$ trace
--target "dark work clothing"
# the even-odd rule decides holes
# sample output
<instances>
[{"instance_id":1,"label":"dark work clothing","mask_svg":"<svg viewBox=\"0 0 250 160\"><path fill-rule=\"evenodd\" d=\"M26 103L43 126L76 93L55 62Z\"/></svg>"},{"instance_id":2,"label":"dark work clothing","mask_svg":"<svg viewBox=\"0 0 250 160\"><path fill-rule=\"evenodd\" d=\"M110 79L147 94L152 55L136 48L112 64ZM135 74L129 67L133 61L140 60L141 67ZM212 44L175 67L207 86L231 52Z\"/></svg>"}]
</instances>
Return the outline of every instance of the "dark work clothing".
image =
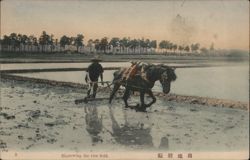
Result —
<instances>
[{"instance_id":1,"label":"dark work clothing","mask_svg":"<svg viewBox=\"0 0 250 160\"><path fill-rule=\"evenodd\" d=\"M102 68L101 64L95 62L90 65L89 66L86 71L89 73L89 77L92 82L94 81L98 81L99 76L103 73L103 66Z\"/></svg>"}]
</instances>

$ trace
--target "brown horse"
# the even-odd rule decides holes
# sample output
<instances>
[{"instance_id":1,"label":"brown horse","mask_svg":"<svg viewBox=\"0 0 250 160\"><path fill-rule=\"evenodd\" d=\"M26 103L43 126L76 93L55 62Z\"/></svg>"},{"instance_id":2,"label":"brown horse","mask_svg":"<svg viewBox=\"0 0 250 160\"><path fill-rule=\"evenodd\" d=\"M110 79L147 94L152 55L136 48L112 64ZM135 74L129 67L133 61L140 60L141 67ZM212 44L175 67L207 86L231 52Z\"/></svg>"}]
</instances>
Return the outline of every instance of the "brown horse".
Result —
<instances>
[{"instance_id":1,"label":"brown horse","mask_svg":"<svg viewBox=\"0 0 250 160\"><path fill-rule=\"evenodd\" d=\"M152 89L155 83L155 82L159 80L162 86L164 94L168 94L170 92L171 82L176 80L177 77L175 73L175 69L172 68L168 66L162 64L158 65L150 64L144 68L144 76L141 74L136 75L127 79L123 79L125 70L121 70L114 72L114 77L113 81L114 87L112 91L110 96L109 103L111 103L114 96L117 91L120 87L121 85L125 87L125 92L123 96L123 99L126 107L134 108L136 106L129 106L127 101L130 95L130 91L136 91L140 92L140 97L141 105L136 105L137 107L135 109L139 111L146 111L146 109L156 102L156 98L154 96L152 92ZM152 101L148 104L144 104L144 98L146 92L152 99Z\"/></svg>"}]
</instances>

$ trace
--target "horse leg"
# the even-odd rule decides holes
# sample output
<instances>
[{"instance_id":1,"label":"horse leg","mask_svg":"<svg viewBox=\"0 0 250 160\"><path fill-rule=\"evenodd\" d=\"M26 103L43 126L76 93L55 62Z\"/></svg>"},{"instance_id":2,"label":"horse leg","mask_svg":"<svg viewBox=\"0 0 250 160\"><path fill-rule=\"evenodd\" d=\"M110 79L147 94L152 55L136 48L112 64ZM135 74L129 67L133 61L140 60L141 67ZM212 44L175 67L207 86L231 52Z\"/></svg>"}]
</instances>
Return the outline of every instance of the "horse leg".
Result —
<instances>
[{"instance_id":1,"label":"horse leg","mask_svg":"<svg viewBox=\"0 0 250 160\"><path fill-rule=\"evenodd\" d=\"M145 92L144 91L140 91L140 97L141 107L144 107L145 105L144 100Z\"/></svg>"},{"instance_id":2,"label":"horse leg","mask_svg":"<svg viewBox=\"0 0 250 160\"><path fill-rule=\"evenodd\" d=\"M148 94L152 99L152 101L148 104L144 105L147 107L149 107L156 102L156 99L151 90L150 90L147 92Z\"/></svg>"},{"instance_id":3,"label":"horse leg","mask_svg":"<svg viewBox=\"0 0 250 160\"><path fill-rule=\"evenodd\" d=\"M130 89L127 88L126 87L125 92L123 96L124 104L125 102L125 107L128 108L129 107L127 101L129 97L130 93Z\"/></svg>"},{"instance_id":4,"label":"horse leg","mask_svg":"<svg viewBox=\"0 0 250 160\"><path fill-rule=\"evenodd\" d=\"M137 111L140 111L145 112L146 110L146 106L144 100L145 92L144 91L140 91L140 97L141 105L138 109L137 107Z\"/></svg>"},{"instance_id":5,"label":"horse leg","mask_svg":"<svg viewBox=\"0 0 250 160\"><path fill-rule=\"evenodd\" d=\"M111 103L114 96L118 89L120 88L120 84L116 83L115 82L114 87L110 95L109 102L110 103Z\"/></svg>"}]
</instances>

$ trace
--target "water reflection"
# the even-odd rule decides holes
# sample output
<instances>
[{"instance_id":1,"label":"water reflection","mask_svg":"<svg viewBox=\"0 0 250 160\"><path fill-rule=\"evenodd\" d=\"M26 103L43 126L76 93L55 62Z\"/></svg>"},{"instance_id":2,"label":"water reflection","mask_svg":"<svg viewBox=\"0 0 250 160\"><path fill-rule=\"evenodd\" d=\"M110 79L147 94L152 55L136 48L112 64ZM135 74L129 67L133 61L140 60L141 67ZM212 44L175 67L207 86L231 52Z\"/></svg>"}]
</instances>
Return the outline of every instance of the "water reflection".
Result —
<instances>
[{"instance_id":1,"label":"water reflection","mask_svg":"<svg viewBox=\"0 0 250 160\"><path fill-rule=\"evenodd\" d=\"M144 113L140 113L132 111L130 111L122 109L122 113L124 117L124 118L123 122L119 124L117 120L114 115L114 109L110 107L109 108L109 112L111 120L112 126L112 130L113 132L111 134L117 143L128 146L136 146L145 149L145 148L152 149L168 150L169 146L169 142L167 137L163 136L167 133L160 133L158 129L160 124L157 125L157 129L156 127L152 122L153 119L151 119ZM121 117L118 118L121 119Z\"/></svg>"},{"instance_id":2,"label":"water reflection","mask_svg":"<svg viewBox=\"0 0 250 160\"><path fill-rule=\"evenodd\" d=\"M113 131L112 135L117 143L125 145L141 145L149 147L153 147L152 137L150 134L151 127L146 128L143 123L139 123L135 124L129 123L129 122L127 118L127 111L125 110L123 110L124 116L125 121L124 124L119 125L116 119L115 118L113 111L111 107L109 107L109 111L112 125L112 131Z\"/></svg>"},{"instance_id":3,"label":"water reflection","mask_svg":"<svg viewBox=\"0 0 250 160\"><path fill-rule=\"evenodd\" d=\"M152 118L145 113L139 113L132 110L125 110L121 108L117 108L107 107L108 111L106 116L103 116L108 119L104 119L104 125L103 122L103 117L99 115L97 106L93 105L85 105L84 108L85 114L86 130L91 137L91 141L93 146L103 142L105 143L110 141L110 136L116 143L111 145L122 145L139 149L162 150L169 150L169 141L167 137L166 138L166 133L161 131L162 124L164 124L162 120L158 120L158 115L154 115Z\"/></svg>"},{"instance_id":4,"label":"water reflection","mask_svg":"<svg viewBox=\"0 0 250 160\"><path fill-rule=\"evenodd\" d=\"M91 106L87 105L89 106L84 106L85 115L86 129L89 134L90 134L92 142L92 145L94 145L99 142L103 142L102 137L98 134L100 134L103 128L102 117L103 116L98 116L97 106Z\"/></svg>"}]
</instances>

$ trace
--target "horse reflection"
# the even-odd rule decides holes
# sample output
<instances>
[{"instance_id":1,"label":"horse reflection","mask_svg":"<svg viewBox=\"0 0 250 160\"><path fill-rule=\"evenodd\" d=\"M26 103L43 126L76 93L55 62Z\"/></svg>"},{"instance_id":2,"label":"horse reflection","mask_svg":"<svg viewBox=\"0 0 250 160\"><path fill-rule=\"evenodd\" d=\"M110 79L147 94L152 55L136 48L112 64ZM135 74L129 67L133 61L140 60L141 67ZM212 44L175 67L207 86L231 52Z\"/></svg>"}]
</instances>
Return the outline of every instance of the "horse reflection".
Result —
<instances>
[{"instance_id":1,"label":"horse reflection","mask_svg":"<svg viewBox=\"0 0 250 160\"><path fill-rule=\"evenodd\" d=\"M84 107L85 115L85 121L87 126L86 127L87 132L89 133L91 137L92 143L94 145L99 142L101 142L103 141L101 137L99 135L101 132L103 128L102 119L102 115L100 118L98 115L97 107L95 106L86 106Z\"/></svg>"},{"instance_id":2,"label":"horse reflection","mask_svg":"<svg viewBox=\"0 0 250 160\"><path fill-rule=\"evenodd\" d=\"M124 120L124 124L119 124L115 118L113 111L111 107L109 107L109 111L112 125L112 130L113 132L108 131L114 138L117 143L128 146L137 146L141 148L146 148L156 150L168 150L169 148L169 141L165 133L159 131L159 125L157 125L157 127L151 123L153 119L151 119L143 114L143 117L138 117L134 119L127 117L131 114L127 114L128 110L122 110L123 112ZM144 122L149 121L148 120L151 122L147 123ZM136 122L136 120L137 119L140 121ZM151 124L149 125L143 125L146 124Z\"/></svg>"},{"instance_id":3,"label":"horse reflection","mask_svg":"<svg viewBox=\"0 0 250 160\"><path fill-rule=\"evenodd\" d=\"M142 146L150 148L153 147L152 137L150 134L150 132L151 128L145 128L143 123L138 123L135 125L129 124L127 118L127 114L125 110L124 113L125 121L124 125L119 125L115 118L112 110L110 106L109 108L112 125L112 130L113 132L111 134L114 138L116 142L117 142L124 145L133 145Z\"/></svg>"}]
</instances>

